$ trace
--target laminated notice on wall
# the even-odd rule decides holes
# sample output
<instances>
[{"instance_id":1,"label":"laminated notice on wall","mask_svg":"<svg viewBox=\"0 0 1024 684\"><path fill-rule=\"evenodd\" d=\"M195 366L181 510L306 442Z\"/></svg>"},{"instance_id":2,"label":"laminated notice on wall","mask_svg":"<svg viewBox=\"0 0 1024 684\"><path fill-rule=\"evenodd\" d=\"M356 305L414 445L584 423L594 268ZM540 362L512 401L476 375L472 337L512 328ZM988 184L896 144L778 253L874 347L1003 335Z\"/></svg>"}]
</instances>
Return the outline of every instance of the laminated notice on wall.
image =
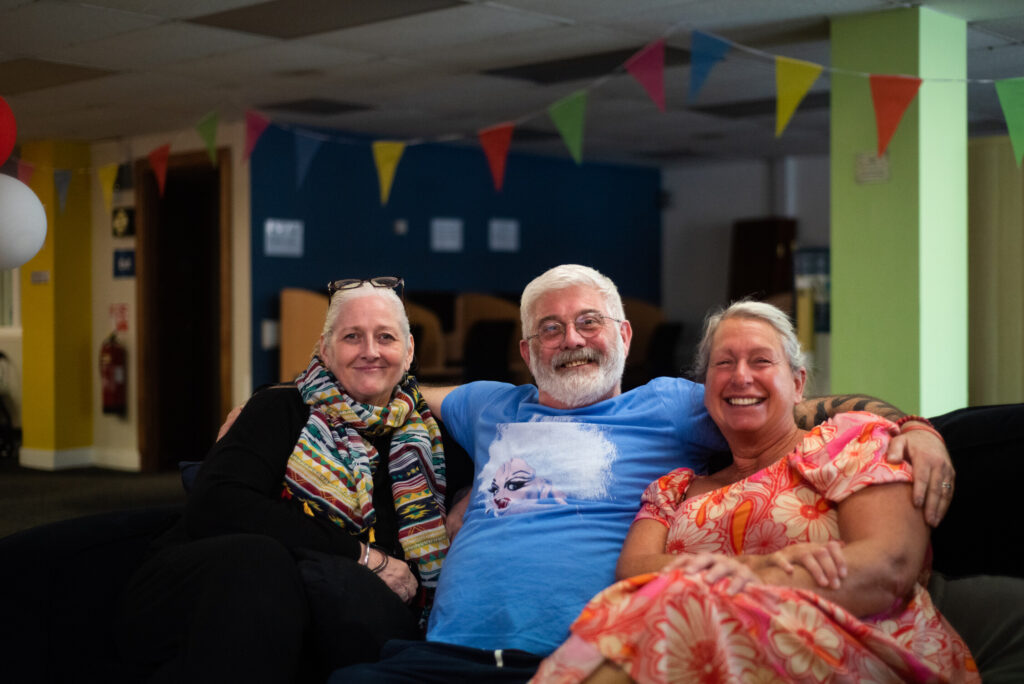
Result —
<instances>
[{"instance_id":1,"label":"laminated notice on wall","mask_svg":"<svg viewBox=\"0 0 1024 684\"><path fill-rule=\"evenodd\" d=\"M496 252L519 252L519 221L512 219L502 219L494 218L489 221L489 226L488 237L490 250Z\"/></svg>"},{"instance_id":2,"label":"laminated notice on wall","mask_svg":"<svg viewBox=\"0 0 1024 684\"><path fill-rule=\"evenodd\" d=\"M264 256L301 258L304 253L304 222L300 220L295 220L267 218L264 225Z\"/></svg>"},{"instance_id":3,"label":"laminated notice on wall","mask_svg":"<svg viewBox=\"0 0 1024 684\"><path fill-rule=\"evenodd\" d=\"M461 252L463 248L463 220L456 218L435 218L431 220L430 241L431 250L435 252Z\"/></svg>"}]
</instances>

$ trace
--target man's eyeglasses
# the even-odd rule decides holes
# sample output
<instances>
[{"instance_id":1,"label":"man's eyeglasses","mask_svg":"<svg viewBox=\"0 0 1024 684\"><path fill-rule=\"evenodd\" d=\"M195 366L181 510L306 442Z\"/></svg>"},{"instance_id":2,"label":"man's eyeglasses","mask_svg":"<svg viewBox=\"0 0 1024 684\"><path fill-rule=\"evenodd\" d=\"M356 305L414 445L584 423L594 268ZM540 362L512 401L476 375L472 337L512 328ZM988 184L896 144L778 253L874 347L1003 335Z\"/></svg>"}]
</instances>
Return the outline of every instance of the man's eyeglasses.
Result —
<instances>
[{"instance_id":1,"label":"man's eyeglasses","mask_svg":"<svg viewBox=\"0 0 1024 684\"><path fill-rule=\"evenodd\" d=\"M564 340L567 330L567 326L558 320L545 320L540 325L536 333L525 338L528 341L537 337L542 345L549 348L554 348L560 346ZM617 319L597 313L585 313L575 318L571 323L579 335L585 338L590 338L597 334L603 327L604 323L609 320L622 323L622 319Z\"/></svg>"},{"instance_id":2,"label":"man's eyeglasses","mask_svg":"<svg viewBox=\"0 0 1024 684\"><path fill-rule=\"evenodd\" d=\"M400 277L387 276L362 279L354 278L336 280L328 283L327 288L329 297L332 297L338 291L357 288L365 283L369 283L374 287L392 289L404 300L404 279Z\"/></svg>"}]
</instances>

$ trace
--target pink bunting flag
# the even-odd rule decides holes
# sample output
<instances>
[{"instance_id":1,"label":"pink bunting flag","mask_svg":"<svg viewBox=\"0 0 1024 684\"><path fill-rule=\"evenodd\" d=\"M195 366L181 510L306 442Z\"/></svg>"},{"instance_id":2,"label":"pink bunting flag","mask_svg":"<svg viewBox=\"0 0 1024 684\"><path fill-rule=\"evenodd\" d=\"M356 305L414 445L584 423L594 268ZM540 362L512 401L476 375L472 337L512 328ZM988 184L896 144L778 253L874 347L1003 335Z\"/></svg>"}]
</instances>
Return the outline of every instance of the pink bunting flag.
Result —
<instances>
[{"instance_id":1,"label":"pink bunting flag","mask_svg":"<svg viewBox=\"0 0 1024 684\"><path fill-rule=\"evenodd\" d=\"M165 144L151 151L148 156L149 161L157 180L158 184L159 196L163 197L164 193L169 155L170 144Z\"/></svg>"},{"instance_id":2,"label":"pink bunting flag","mask_svg":"<svg viewBox=\"0 0 1024 684\"><path fill-rule=\"evenodd\" d=\"M478 131L478 138L486 156L490 169L495 189L499 191L502 189L507 156L515 124L509 123L503 123Z\"/></svg>"},{"instance_id":3,"label":"pink bunting flag","mask_svg":"<svg viewBox=\"0 0 1024 684\"><path fill-rule=\"evenodd\" d=\"M660 39L651 43L632 56L625 64L627 70L643 87L661 112L665 110L664 77L665 47L665 39Z\"/></svg>"},{"instance_id":4,"label":"pink bunting flag","mask_svg":"<svg viewBox=\"0 0 1024 684\"><path fill-rule=\"evenodd\" d=\"M875 112L877 132L877 156L882 157L907 108L916 96L922 82L921 78L901 76L870 74L870 85Z\"/></svg>"},{"instance_id":5,"label":"pink bunting flag","mask_svg":"<svg viewBox=\"0 0 1024 684\"><path fill-rule=\"evenodd\" d=\"M7 160L14 148L16 139L17 131L16 121L12 110L4 99L0 96L0 166Z\"/></svg>"},{"instance_id":6,"label":"pink bunting flag","mask_svg":"<svg viewBox=\"0 0 1024 684\"><path fill-rule=\"evenodd\" d=\"M22 160L17 161L17 176L18 180L27 185L29 184L34 173L35 168L33 164Z\"/></svg>"},{"instance_id":7,"label":"pink bunting flag","mask_svg":"<svg viewBox=\"0 0 1024 684\"><path fill-rule=\"evenodd\" d=\"M246 136L243 160L247 162L250 158L253 151L258 141L270 123L269 119L254 111L248 111L246 114Z\"/></svg>"}]
</instances>

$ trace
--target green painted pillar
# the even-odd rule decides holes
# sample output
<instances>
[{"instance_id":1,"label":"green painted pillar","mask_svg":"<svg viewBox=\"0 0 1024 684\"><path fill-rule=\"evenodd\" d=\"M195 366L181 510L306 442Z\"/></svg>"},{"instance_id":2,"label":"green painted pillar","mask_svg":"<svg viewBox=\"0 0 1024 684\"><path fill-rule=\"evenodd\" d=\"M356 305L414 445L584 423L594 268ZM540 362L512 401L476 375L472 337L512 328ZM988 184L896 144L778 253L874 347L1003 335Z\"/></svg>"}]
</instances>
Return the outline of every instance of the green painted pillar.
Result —
<instances>
[{"instance_id":1,"label":"green painted pillar","mask_svg":"<svg viewBox=\"0 0 1024 684\"><path fill-rule=\"evenodd\" d=\"M831 389L833 394L862 393L878 396L913 414L934 415L967 405L968 367L967 340L967 191L966 22L920 7L834 19L831 31L831 68L862 73L915 75L925 80L887 147L888 167L872 178L858 172L858 159L874 158L878 143L868 77L833 72L831 95L831 211L832 291Z\"/></svg>"}]
</instances>

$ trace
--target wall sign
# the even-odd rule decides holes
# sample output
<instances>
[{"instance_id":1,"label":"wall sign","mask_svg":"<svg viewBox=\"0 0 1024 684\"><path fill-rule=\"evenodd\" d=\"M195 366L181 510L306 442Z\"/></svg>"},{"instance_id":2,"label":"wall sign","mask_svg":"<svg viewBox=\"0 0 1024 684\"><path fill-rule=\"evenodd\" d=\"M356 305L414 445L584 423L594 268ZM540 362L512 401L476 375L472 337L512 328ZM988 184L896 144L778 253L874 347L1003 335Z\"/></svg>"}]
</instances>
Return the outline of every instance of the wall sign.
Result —
<instances>
[{"instance_id":1,"label":"wall sign","mask_svg":"<svg viewBox=\"0 0 1024 684\"><path fill-rule=\"evenodd\" d=\"M519 252L519 247L520 226L518 221L513 219L506 219L492 218L489 222L488 238L489 242L489 249L494 252Z\"/></svg>"},{"instance_id":2,"label":"wall sign","mask_svg":"<svg viewBox=\"0 0 1024 684\"><path fill-rule=\"evenodd\" d=\"M264 224L264 256L300 258L304 256L304 221L298 220L267 218Z\"/></svg>"},{"instance_id":3,"label":"wall sign","mask_svg":"<svg viewBox=\"0 0 1024 684\"><path fill-rule=\"evenodd\" d=\"M135 273L135 249L128 249L126 250L114 250L113 257L113 278L123 278L134 277Z\"/></svg>"},{"instance_id":4,"label":"wall sign","mask_svg":"<svg viewBox=\"0 0 1024 684\"><path fill-rule=\"evenodd\" d=\"M456 218L435 218L431 220L430 242L431 250L435 252L463 252L463 220Z\"/></svg>"}]
</instances>

